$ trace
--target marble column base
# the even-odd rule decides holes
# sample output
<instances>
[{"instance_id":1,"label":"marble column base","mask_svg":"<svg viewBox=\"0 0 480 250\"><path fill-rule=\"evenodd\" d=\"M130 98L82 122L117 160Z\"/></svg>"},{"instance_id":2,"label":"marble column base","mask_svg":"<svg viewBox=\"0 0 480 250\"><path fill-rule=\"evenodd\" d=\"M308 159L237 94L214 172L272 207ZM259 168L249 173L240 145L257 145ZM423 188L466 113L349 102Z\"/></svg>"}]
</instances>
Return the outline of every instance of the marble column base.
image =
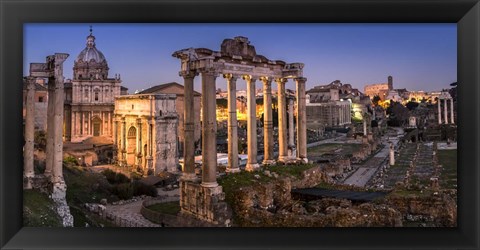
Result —
<instances>
[{"instance_id":1,"label":"marble column base","mask_svg":"<svg viewBox=\"0 0 480 250\"><path fill-rule=\"evenodd\" d=\"M299 163L306 164L308 164L308 159L306 158L297 158L297 161L299 161Z\"/></svg>"},{"instance_id":2,"label":"marble column base","mask_svg":"<svg viewBox=\"0 0 480 250\"><path fill-rule=\"evenodd\" d=\"M257 163L247 163L246 167L246 171L250 171L248 172L254 171L260 168L259 164Z\"/></svg>"},{"instance_id":3,"label":"marble column base","mask_svg":"<svg viewBox=\"0 0 480 250\"><path fill-rule=\"evenodd\" d=\"M276 161L272 159L270 160L265 160L261 163L264 165L275 165L276 163Z\"/></svg>"},{"instance_id":4,"label":"marble column base","mask_svg":"<svg viewBox=\"0 0 480 250\"><path fill-rule=\"evenodd\" d=\"M202 182L201 185L203 187L209 188L213 188L219 186L217 182L216 181L214 182Z\"/></svg>"},{"instance_id":5,"label":"marble column base","mask_svg":"<svg viewBox=\"0 0 480 250\"><path fill-rule=\"evenodd\" d=\"M227 167L225 171L227 172L225 173L236 173L241 172L240 168L236 167L238 168L229 168Z\"/></svg>"}]
</instances>

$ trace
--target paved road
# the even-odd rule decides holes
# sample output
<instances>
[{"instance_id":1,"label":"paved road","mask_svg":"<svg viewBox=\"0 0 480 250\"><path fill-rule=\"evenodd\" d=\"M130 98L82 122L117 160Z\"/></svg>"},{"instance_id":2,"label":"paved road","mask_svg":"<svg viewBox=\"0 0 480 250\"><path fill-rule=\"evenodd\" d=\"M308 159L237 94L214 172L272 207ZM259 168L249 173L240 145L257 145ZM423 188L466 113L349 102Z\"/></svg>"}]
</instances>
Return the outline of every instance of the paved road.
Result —
<instances>
[{"instance_id":1,"label":"paved road","mask_svg":"<svg viewBox=\"0 0 480 250\"><path fill-rule=\"evenodd\" d=\"M120 205L116 205L108 204L106 207L106 212L113 214L125 220L129 222L125 224L139 225L137 226L141 227L160 227L160 225L151 222L143 217L140 212L141 207L144 200L140 200L126 204ZM178 193L179 195L179 189L175 189L170 191L164 191L161 189L157 189L159 196L166 196L162 201L166 202L179 200Z\"/></svg>"},{"instance_id":2,"label":"paved road","mask_svg":"<svg viewBox=\"0 0 480 250\"><path fill-rule=\"evenodd\" d=\"M389 142L393 143L396 149L399 140L396 136L392 137L393 136L383 136L381 140L385 146L365 163L359 166L359 167L354 173L344 180L344 184L356 186L360 187L364 187L368 182L375 174L380 167L385 164L385 162L389 156ZM397 130L397 137L402 133L402 130L395 129Z\"/></svg>"}]
</instances>

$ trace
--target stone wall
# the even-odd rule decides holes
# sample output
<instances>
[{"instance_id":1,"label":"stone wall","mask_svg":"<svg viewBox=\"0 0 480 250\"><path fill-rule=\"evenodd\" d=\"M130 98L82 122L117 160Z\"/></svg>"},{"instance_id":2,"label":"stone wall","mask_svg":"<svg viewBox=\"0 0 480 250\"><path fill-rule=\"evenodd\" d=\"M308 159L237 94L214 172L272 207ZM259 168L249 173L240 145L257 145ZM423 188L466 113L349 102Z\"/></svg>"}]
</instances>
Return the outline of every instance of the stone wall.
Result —
<instances>
[{"instance_id":1,"label":"stone wall","mask_svg":"<svg viewBox=\"0 0 480 250\"><path fill-rule=\"evenodd\" d=\"M370 226L380 226L393 227L402 226L402 216L400 212L388 206L366 203L354 205L351 201L342 199L322 199L306 202L292 199L290 192L292 188L304 188L317 186L319 184L328 181L328 174L320 167L314 167L303 172L302 176L298 179L286 177L280 178L267 184L259 184L243 188L235 192L235 201L232 207L235 214L234 219L235 226L250 227L347 227Z\"/></svg>"},{"instance_id":2,"label":"stone wall","mask_svg":"<svg viewBox=\"0 0 480 250\"><path fill-rule=\"evenodd\" d=\"M185 214L194 216L194 217L217 226L225 226L227 227L231 225L231 210L225 201L225 193L223 193L221 185L213 188L200 186L200 183L185 181L180 181L180 202L181 212Z\"/></svg>"}]
</instances>

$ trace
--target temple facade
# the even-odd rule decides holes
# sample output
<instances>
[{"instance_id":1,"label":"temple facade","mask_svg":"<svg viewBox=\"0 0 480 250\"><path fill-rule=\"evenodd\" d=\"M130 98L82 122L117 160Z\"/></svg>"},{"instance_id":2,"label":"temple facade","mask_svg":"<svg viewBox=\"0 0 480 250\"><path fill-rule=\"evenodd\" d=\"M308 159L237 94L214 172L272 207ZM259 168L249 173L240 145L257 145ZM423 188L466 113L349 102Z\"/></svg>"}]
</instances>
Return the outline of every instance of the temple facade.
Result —
<instances>
[{"instance_id":1,"label":"temple facade","mask_svg":"<svg viewBox=\"0 0 480 250\"><path fill-rule=\"evenodd\" d=\"M101 136L111 140L113 136L113 117L115 96L121 95L121 84L120 75L116 74L113 78L109 77L109 69L107 61L104 55L96 47L95 38L90 28L90 33L87 37L86 48L79 53L74 62L73 73L73 79L65 83L64 137L64 141L80 142L90 137Z\"/></svg>"}]
</instances>

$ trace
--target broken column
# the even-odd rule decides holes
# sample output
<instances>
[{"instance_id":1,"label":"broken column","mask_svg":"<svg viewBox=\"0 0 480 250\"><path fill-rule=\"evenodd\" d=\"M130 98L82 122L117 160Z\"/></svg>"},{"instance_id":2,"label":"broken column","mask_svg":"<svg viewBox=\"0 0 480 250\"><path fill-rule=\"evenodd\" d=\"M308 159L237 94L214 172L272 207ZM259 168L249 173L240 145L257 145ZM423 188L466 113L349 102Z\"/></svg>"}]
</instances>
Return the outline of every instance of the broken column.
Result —
<instances>
[{"instance_id":1,"label":"broken column","mask_svg":"<svg viewBox=\"0 0 480 250\"><path fill-rule=\"evenodd\" d=\"M395 165L395 158L394 151L394 147L392 143L390 143L389 156L389 165L391 166Z\"/></svg>"},{"instance_id":2,"label":"broken column","mask_svg":"<svg viewBox=\"0 0 480 250\"><path fill-rule=\"evenodd\" d=\"M24 152L24 189L31 189L32 187L31 179L34 177L34 115L35 117L34 108L35 78L33 77L28 77L26 84L27 84L26 99L25 106L26 104L25 126L25 130L24 135L25 139Z\"/></svg>"},{"instance_id":3,"label":"broken column","mask_svg":"<svg viewBox=\"0 0 480 250\"><path fill-rule=\"evenodd\" d=\"M255 79L250 75L244 75L243 78L246 82L247 88L247 143L248 161L246 167L246 171L253 171L259 168L257 161L257 139L256 116L256 93L255 83L256 79Z\"/></svg>"},{"instance_id":4,"label":"broken column","mask_svg":"<svg viewBox=\"0 0 480 250\"><path fill-rule=\"evenodd\" d=\"M236 101L236 83L237 77L232 74L228 73L223 75L227 81L228 101L228 164L226 172L231 173L240 172L240 169L238 165L238 141L237 124Z\"/></svg>"},{"instance_id":5,"label":"broken column","mask_svg":"<svg viewBox=\"0 0 480 250\"><path fill-rule=\"evenodd\" d=\"M262 77L260 78L263 83L263 90L264 122L263 121L264 128L264 157L263 164L268 165L275 164L273 149L274 142L273 139L273 122L272 109L271 82L271 78L267 77Z\"/></svg>"}]
</instances>

